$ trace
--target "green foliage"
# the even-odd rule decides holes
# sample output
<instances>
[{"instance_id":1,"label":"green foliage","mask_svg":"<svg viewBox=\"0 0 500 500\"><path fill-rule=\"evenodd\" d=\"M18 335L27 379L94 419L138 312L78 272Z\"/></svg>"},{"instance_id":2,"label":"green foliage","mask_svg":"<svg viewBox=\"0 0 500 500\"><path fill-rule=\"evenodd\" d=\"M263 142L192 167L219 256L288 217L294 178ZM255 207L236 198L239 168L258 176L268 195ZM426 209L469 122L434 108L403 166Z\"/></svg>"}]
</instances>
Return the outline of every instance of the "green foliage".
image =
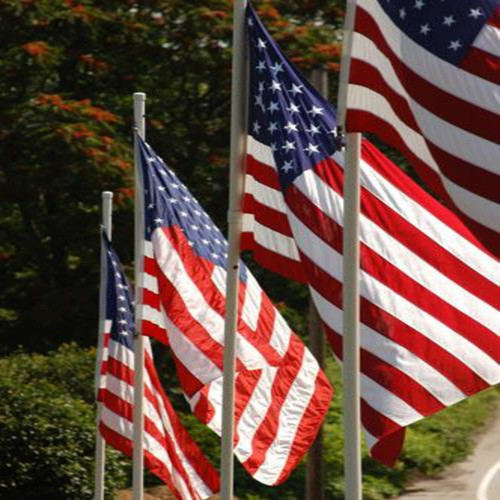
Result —
<instances>
[{"instance_id":1,"label":"green foliage","mask_svg":"<svg viewBox=\"0 0 500 500\"><path fill-rule=\"evenodd\" d=\"M95 413L94 406L85 401L93 387L93 374L94 352L81 350L75 346L66 346L49 356L18 354L0 360L0 497L7 499L74 499L91 498L93 490L95 431ZM122 486L125 478L122 458L112 451L107 453L107 490L109 494L117 487Z\"/></svg>"}]
</instances>

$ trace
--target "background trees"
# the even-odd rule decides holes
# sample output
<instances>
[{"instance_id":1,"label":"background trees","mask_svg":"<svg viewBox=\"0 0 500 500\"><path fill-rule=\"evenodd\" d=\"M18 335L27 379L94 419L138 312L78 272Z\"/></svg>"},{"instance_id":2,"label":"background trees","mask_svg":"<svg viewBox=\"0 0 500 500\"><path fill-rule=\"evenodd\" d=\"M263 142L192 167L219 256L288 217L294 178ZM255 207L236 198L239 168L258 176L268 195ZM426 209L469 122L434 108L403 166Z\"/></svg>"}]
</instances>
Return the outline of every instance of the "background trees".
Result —
<instances>
[{"instance_id":1,"label":"background trees","mask_svg":"<svg viewBox=\"0 0 500 500\"><path fill-rule=\"evenodd\" d=\"M99 192L106 189L116 192L115 239L125 262L131 258L132 245L131 188L131 93L142 90L148 94L148 139L185 181L222 227L224 222L228 172L231 5L229 0L149 0L145 1L47 0L4 0L0 2L0 72L0 195L3 203L0 212L0 294L1 348L5 353L19 344L30 350L47 350L73 338L82 344L94 344L98 271ZM306 70L325 62L332 71L338 71L338 28L341 22L340 1L257 1L260 14L286 45L289 55ZM281 285L280 292L286 295L287 285Z\"/></svg>"}]
</instances>

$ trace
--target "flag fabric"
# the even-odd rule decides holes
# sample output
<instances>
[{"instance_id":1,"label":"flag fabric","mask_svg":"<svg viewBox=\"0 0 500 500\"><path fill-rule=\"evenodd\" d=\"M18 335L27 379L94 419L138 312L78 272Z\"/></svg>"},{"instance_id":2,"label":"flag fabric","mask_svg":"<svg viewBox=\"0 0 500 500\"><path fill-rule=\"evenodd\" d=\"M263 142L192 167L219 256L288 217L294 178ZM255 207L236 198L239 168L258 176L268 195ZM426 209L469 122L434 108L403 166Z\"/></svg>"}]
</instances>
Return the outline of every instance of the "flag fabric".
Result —
<instances>
[{"instance_id":1,"label":"flag fabric","mask_svg":"<svg viewBox=\"0 0 500 500\"><path fill-rule=\"evenodd\" d=\"M221 430L226 268L227 262L227 242L217 227L184 185L146 143L139 141L145 197L144 323L142 332L170 345L176 363L181 385L195 415L220 436ZM236 336L235 435L234 453L249 473L260 482L270 485L279 484L285 480L312 443L320 427L332 396L332 387L313 356L288 326L245 265L241 263L239 294L239 313Z\"/></svg>"},{"instance_id":2,"label":"flag fabric","mask_svg":"<svg viewBox=\"0 0 500 500\"><path fill-rule=\"evenodd\" d=\"M481 240L497 257L500 252L500 0L447 0L441 1L415 0L357 0L347 101L347 130L353 132L371 132L404 153L426 183L456 211Z\"/></svg>"},{"instance_id":3,"label":"flag fabric","mask_svg":"<svg viewBox=\"0 0 500 500\"><path fill-rule=\"evenodd\" d=\"M371 144L362 140L360 238L361 250L360 291L361 399L362 422L372 456L389 465L395 462L403 443L405 427L466 397L499 382L499 269L497 261L487 253L458 217L427 194ZM247 12L250 59L249 131L245 186L243 248L252 250L255 258L264 266L289 278L307 283L336 357L342 358L342 247L344 154L337 149L335 111L298 72L282 54L250 6Z\"/></svg>"},{"instance_id":4,"label":"flag fabric","mask_svg":"<svg viewBox=\"0 0 500 500\"><path fill-rule=\"evenodd\" d=\"M98 399L102 407L99 429L107 443L131 457L133 449L134 362L133 333L134 329L132 293L121 268L120 262L109 241L103 233L104 244L107 252L107 283L100 286L106 286L107 304ZM155 368L149 339L145 338L145 365L144 456L145 466L168 486L177 499L187 500L208 498L219 490L219 475L182 425L161 385Z\"/></svg>"}]
</instances>

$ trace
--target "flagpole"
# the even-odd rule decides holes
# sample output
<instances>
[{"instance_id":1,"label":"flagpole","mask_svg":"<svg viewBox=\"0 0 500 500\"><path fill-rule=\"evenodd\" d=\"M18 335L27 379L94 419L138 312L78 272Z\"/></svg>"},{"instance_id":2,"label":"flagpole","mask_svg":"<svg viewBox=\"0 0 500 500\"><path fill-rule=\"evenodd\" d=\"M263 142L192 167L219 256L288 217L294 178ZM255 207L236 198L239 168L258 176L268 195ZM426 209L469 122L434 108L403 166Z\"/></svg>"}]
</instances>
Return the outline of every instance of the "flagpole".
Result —
<instances>
[{"instance_id":1,"label":"flagpole","mask_svg":"<svg viewBox=\"0 0 500 500\"><path fill-rule=\"evenodd\" d=\"M134 104L134 121L136 134L134 136L135 191L135 309L134 356L134 395L133 418L133 500L143 500L144 488L143 480L144 458L143 452L144 432L144 340L141 327L142 313L142 292L144 229L144 212L139 152L138 136L145 139L145 108L146 94L138 92L133 94Z\"/></svg>"},{"instance_id":2,"label":"flagpole","mask_svg":"<svg viewBox=\"0 0 500 500\"><path fill-rule=\"evenodd\" d=\"M106 294L107 292L105 288L107 268L107 257L104 245L101 238L100 273L99 308L98 337L95 378L96 388L96 396L99 391L100 374L102 363L102 356L104 344L104 329L106 310ZM101 420L102 408L102 403L98 402L97 407L96 430L95 469L94 496L94 500L104 500L105 454L105 441L99 430L99 424ZM111 241L112 233L112 204L113 192L106 191L101 193L102 199L102 225L107 236Z\"/></svg>"},{"instance_id":3,"label":"flagpole","mask_svg":"<svg viewBox=\"0 0 500 500\"><path fill-rule=\"evenodd\" d=\"M221 500L233 500L234 463L233 459L235 379L236 351L236 335L238 312L238 299L240 240L242 228L242 205L246 148L247 69L246 56L245 11L248 0L235 0L233 8L233 38L231 108L230 169L230 183L228 221L228 254L226 288L226 312L224 337L223 384L222 432L221 455Z\"/></svg>"},{"instance_id":4,"label":"flagpole","mask_svg":"<svg viewBox=\"0 0 500 500\"><path fill-rule=\"evenodd\" d=\"M360 170L361 133L347 133L344 175L343 273L343 385L344 393L343 402L345 488L345 500L362 500L362 472L360 424L361 420L360 401L359 318L360 305L359 292L359 271L360 263L359 254ZM346 130L346 114L353 30L355 18L356 0L348 0L344 30L344 39L341 68L338 104L338 123L342 132Z\"/></svg>"}]
</instances>

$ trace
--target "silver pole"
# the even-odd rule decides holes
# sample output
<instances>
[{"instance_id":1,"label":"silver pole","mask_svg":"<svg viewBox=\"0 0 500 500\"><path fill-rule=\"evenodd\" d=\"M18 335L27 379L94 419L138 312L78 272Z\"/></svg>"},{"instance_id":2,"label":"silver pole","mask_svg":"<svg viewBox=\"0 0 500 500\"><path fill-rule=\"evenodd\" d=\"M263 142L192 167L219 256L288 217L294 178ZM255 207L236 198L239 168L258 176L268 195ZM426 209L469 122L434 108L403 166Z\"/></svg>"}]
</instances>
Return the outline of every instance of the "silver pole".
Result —
<instances>
[{"instance_id":1,"label":"silver pole","mask_svg":"<svg viewBox=\"0 0 500 500\"><path fill-rule=\"evenodd\" d=\"M107 270L107 255L103 244L101 240L100 271L99 311L98 334L98 341L96 361L96 372L95 376L96 386L96 395L99 390L100 374L102 362L102 354L104 339L104 327L106 311L106 296L107 292L105 287ZM95 467L94 500L104 500L105 454L105 441L99 430L99 424L101 420L102 410L102 403L97 403L96 432ZM110 240L112 236L112 204L113 192L106 191L102 193L102 224L107 235Z\"/></svg>"},{"instance_id":2,"label":"silver pole","mask_svg":"<svg viewBox=\"0 0 500 500\"><path fill-rule=\"evenodd\" d=\"M238 298L240 241L242 226L242 203L246 149L246 116L247 80L245 17L246 0L235 0L233 10L233 36L232 81L230 160L230 185L228 219L228 257L226 287L226 312L224 337L223 384L222 432L221 455L221 500L233 500L234 467L233 456L234 426L234 387L236 356L236 335L238 312Z\"/></svg>"},{"instance_id":3,"label":"silver pole","mask_svg":"<svg viewBox=\"0 0 500 500\"><path fill-rule=\"evenodd\" d=\"M143 500L144 489L143 478L144 459L143 454L144 430L144 341L141 328L142 316L142 284L144 251L143 253L144 239L144 211L138 141L135 135L134 140L135 186L135 322L134 345L134 396L133 419L133 500ZM134 105L134 121L137 133L141 138L145 139L145 109L146 93L133 93Z\"/></svg>"},{"instance_id":4,"label":"silver pole","mask_svg":"<svg viewBox=\"0 0 500 500\"><path fill-rule=\"evenodd\" d=\"M359 269L360 265L359 254L360 171L361 133L348 133L347 137L344 176L343 273L343 379L344 395L343 399L344 417L345 500L362 500L362 471L360 425L361 420L360 403L359 317ZM348 0L344 32L344 43L342 56L338 104L338 125L342 131L346 131L346 115L353 35L355 20L356 0Z\"/></svg>"}]
</instances>

